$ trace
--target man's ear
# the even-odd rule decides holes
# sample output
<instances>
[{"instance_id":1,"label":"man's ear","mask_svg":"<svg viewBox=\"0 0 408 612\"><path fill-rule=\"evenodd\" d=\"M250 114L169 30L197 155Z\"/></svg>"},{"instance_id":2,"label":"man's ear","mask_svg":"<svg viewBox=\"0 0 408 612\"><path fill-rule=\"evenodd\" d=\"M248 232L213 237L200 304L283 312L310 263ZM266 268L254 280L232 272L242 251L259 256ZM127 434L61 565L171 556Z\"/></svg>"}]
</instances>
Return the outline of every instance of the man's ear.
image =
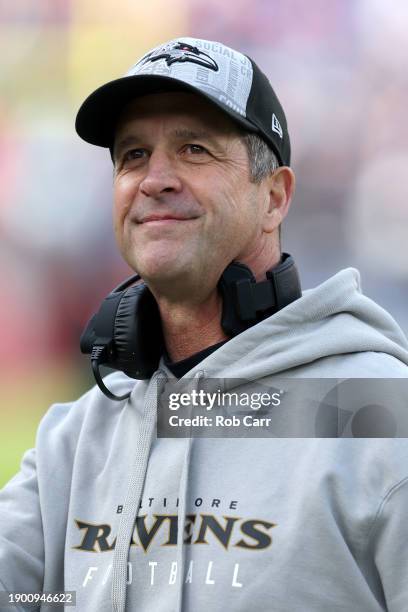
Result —
<instances>
[{"instance_id":1,"label":"man's ear","mask_svg":"<svg viewBox=\"0 0 408 612\"><path fill-rule=\"evenodd\" d=\"M277 167L270 176L265 179L266 183L265 185L268 191L269 197L264 217L264 231L268 233L272 232L282 223L288 212L295 187L295 175L291 168L287 166Z\"/></svg>"}]
</instances>

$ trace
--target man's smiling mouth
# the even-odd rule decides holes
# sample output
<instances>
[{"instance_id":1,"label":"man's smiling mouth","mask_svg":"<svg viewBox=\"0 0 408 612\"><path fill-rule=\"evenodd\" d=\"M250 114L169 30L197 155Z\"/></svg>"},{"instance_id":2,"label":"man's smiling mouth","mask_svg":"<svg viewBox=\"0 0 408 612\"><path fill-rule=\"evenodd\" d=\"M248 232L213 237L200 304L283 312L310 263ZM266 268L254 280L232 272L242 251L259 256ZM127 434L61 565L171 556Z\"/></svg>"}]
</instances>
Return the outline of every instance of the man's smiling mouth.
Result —
<instances>
[{"instance_id":1,"label":"man's smiling mouth","mask_svg":"<svg viewBox=\"0 0 408 612\"><path fill-rule=\"evenodd\" d=\"M188 221L198 218L196 217L188 217L169 214L162 214L164 215L156 214L151 214L144 217L136 223L141 224L163 224L167 223L184 221Z\"/></svg>"}]
</instances>

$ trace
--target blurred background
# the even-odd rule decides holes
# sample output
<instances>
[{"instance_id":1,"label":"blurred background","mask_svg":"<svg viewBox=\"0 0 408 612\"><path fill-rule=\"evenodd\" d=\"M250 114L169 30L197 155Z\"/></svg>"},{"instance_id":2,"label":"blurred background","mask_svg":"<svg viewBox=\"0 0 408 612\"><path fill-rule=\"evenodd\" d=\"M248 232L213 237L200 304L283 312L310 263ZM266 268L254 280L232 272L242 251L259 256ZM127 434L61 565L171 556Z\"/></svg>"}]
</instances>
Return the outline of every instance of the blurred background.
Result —
<instances>
[{"instance_id":1,"label":"blurred background","mask_svg":"<svg viewBox=\"0 0 408 612\"><path fill-rule=\"evenodd\" d=\"M104 296L130 272L116 251L111 225L112 168L108 152L80 141L74 130L74 117L82 100L98 85L122 75L143 53L161 42L183 35L219 40L250 55L268 75L285 108L291 136L297 191L289 217L283 227L283 248L293 254L299 266L304 289L315 286L340 269L350 266L360 268L364 292L388 310L408 332L408 123L406 119L408 84L408 3L404 0L315 0L234 0L233 5L215 0L117 0L0 0L0 268L3 281L0 302L0 486L17 471L22 452L33 445L38 422L51 403L74 399L93 383L88 359L80 355L78 341L83 327Z\"/></svg>"}]
</instances>

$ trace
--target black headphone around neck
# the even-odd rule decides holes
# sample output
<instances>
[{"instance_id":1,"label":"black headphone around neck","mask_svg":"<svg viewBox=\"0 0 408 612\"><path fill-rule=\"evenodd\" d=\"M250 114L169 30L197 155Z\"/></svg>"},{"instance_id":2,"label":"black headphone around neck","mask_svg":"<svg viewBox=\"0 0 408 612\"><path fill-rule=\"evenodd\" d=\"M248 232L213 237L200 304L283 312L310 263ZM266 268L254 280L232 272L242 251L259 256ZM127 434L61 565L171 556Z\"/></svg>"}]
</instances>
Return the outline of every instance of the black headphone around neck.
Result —
<instances>
[{"instance_id":1,"label":"black headphone around neck","mask_svg":"<svg viewBox=\"0 0 408 612\"><path fill-rule=\"evenodd\" d=\"M96 382L104 394L111 399L120 401L128 398L130 394L116 396L105 386L98 367L103 365L123 372L131 378L140 379L149 379L156 369L164 349L164 343L159 310L154 296L136 273L118 286L105 298L96 314L92 316L81 336L80 343L81 353L91 354L91 363ZM223 300L221 326L228 336L235 336L286 306L301 296L301 289L298 272L293 257L283 252L280 264L266 273L267 280L257 282L250 269L240 262L233 262L225 269L218 284Z\"/></svg>"}]
</instances>

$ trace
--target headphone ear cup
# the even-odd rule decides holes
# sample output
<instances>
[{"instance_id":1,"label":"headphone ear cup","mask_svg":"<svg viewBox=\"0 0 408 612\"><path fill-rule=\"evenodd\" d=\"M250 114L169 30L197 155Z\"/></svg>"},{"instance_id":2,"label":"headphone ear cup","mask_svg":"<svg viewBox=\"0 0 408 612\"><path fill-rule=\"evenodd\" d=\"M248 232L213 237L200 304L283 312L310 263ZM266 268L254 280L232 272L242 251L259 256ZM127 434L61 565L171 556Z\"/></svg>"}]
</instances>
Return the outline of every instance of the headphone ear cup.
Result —
<instances>
[{"instance_id":1,"label":"headphone ear cup","mask_svg":"<svg viewBox=\"0 0 408 612\"><path fill-rule=\"evenodd\" d=\"M161 321L157 304L148 287L144 283L128 288L123 294L118 306L115 319L113 336L115 348L114 368L122 371L130 377L138 379L145 379L150 378L156 369L164 349Z\"/></svg>"}]
</instances>

